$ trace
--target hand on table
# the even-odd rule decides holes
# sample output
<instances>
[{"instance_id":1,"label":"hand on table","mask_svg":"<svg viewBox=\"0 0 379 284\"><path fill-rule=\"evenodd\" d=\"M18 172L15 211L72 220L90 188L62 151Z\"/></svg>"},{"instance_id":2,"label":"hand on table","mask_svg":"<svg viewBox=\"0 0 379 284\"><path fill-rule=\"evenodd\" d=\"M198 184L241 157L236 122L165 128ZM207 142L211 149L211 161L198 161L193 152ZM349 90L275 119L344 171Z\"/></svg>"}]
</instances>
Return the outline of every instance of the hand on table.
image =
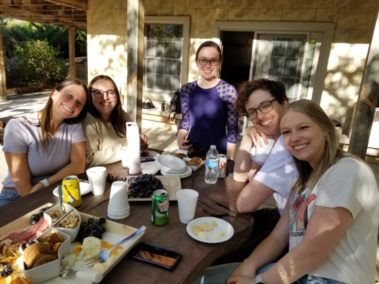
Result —
<instances>
[{"instance_id":1,"label":"hand on table","mask_svg":"<svg viewBox=\"0 0 379 284\"><path fill-rule=\"evenodd\" d=\"M262 140L263 139L264 142L267 146L268 142L268 137L270 137L270 136L265 134L265 133L257 131L257 129L253 126L249 127L245 130L245 135L246 135L251 138L252 142L253 140L253 145L259 145L261 148L263 145ZM261 138L262 136L262 139Z\"/></svg>"},{"instance_id":2,"label":"hand on table","mask_svg":"<svg viewBox=\"0 0 379 284\"><path fill-rule=\"evenodd\" d=\"M37 184L33 186L30 192L31 193L35 192L44 188L45 186L40 182L37 183Z\"/></svg>"},{"instance_id":3,"label":"hand on table","mask_svg":"<svg viewBox=\"0 0 379 284\"><path fill-rule=\"evenodd\" d=\"M247 276L241 275L235 275L234 277L234 272L229 278L227 282L227 284L256 284L255 279L253 279Z\"/></svg>"}]
</instances>

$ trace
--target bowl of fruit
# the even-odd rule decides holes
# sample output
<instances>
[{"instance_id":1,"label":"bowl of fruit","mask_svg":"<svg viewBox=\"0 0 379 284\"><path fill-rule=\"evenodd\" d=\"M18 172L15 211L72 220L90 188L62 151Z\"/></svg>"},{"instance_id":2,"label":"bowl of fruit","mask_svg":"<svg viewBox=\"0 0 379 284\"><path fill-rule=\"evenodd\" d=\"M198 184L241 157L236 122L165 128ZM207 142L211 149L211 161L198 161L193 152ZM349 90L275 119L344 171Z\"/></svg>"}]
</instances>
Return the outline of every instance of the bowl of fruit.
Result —
<instances>
[{"instance_id":1,"label":"bowl of fruit","mask_svg":"<svg viewBox=\"0 0 379 284\"><path fill-rule=\"evenodd\" d=\"M73 209L74 210L58 223L54 225L54 228L70 236L71 238L71 243L75 240L78 234L80 227L81 221L81 217L78 211L73 207L67 204L63 204L64 209L62 213L68 212ZM44 212L44 217L50 226L60 218L61 216L59 208L59 205L55 205Z\"/></svg>"}]
</instances>

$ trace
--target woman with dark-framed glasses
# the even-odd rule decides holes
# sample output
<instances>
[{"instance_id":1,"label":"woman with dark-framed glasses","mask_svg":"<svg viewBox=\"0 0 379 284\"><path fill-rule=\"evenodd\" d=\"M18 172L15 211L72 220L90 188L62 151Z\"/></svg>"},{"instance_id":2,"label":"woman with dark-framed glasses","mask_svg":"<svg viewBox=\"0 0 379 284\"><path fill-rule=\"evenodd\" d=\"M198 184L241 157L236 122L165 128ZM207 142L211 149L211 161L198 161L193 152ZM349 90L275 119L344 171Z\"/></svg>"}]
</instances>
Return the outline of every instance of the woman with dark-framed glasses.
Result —
<instances>
[{"instance_id":1,"label":"woman with dark-framed glasses","mask_svg":"<svg viewBox=\"0 0 379 284\"><path fill-rule=\"evenodd\" d=\"M226 154L228 159L233 159L237 139L238 129L238 114L233 105L237 95L235 88L231 85L217 77L222 60L220 48L218 44L212 41L206 41L200 45L196 53L196 62L201 78L195 81L185 84L181 89L181 98L182 120L179 129L177 139L179 148L186 150L193 146L195 152L205 155L211 145L216 145L218 153Z\"/></svg>"},{"instance_id":2,"label":"woman with dark-framed glasses","mask_svg":"<svg viewBox=\"0 0 379 284\"><path fill-rule=\"evenodd\" d=\"M90 104L88 113L83 123L84 132L86 137L86 165L88 167L113 163L122 160L119 152L122 147L126 146L126 122L131 121L130 117L126 112L122 110L121 98L117 86L111 77L104 75L99 75L92 79L89 85L90 99ZM147 137L142 132L140 135L141 145L147 145L148 141Z\"/></svg>"}]
</instances>

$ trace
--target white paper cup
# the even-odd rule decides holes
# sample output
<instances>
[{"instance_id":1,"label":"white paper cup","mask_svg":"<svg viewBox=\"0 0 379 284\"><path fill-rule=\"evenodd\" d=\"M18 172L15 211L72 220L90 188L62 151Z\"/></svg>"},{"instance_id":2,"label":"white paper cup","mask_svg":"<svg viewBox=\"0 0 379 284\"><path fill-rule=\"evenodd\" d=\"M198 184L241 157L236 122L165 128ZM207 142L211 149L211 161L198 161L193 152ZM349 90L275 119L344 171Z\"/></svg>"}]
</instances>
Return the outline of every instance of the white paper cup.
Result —
<instances>
[{"instance_id":1,"label":"white paper cup","mask_svg":"<svg viewBox=\"0 0 379 284\"><path fill-rule=\"evenodd\" d=\"M96 195L103 195L105 191L106 177L106 168L104 167L98 166L100 167L94 167L90 168L86 171L90 185L91 185L93 194Z\"/></svg>"},{"instance_id":2,"label":"white paper cup","mask_svg":"<svg viewBox=\"0 0 379 284\"><path fill-rule=\"evenodd\" d=\"M190 189L182 189L184 190L180 190L176 193L179 211L179 214L180 222L187 224L192 220L194 219L196 208L196 206L199 194L197 191Z\"/></svg>"},{"instance_id":3,"label":"white paper cup","mask_svg":"<svg viewBox=\"0 0 379 284\"><path fill-rule=\"evenodd\" d=\"M122 167L125 168L127 167L127 147L122 147L121 149L120 147L119 153L119 157L122 163Z\"/></svg>"},{"instance_id":4,"label":"white paper cup","mask_svg":"<svg viewBox=\"0 0 379 284\"><path fill-rule=\"evenodd\" d=\"M108 209L112 211L110 212L115 214L118 213L126 213L129 209L130 208L128 200L128 195L126 185L126 183L121 181L116 181L112 183L109 202Z\"/></svg>"},{"instance_id":5,"label":"white paper cup","mask_svg":"<svg viewBox=\"0 0 379 284\"><path fill-rule=\"evenodd\" d=\"M263 146L261 147L258 145L253 147L251 151L252 159L254 161L261 165L264 164L268 157L271 152L272 149L275 144L276 141L273 139L268 139L268 144L265 144L263 140L262 138L262 140Z\"/></svg>"}]
</instances>

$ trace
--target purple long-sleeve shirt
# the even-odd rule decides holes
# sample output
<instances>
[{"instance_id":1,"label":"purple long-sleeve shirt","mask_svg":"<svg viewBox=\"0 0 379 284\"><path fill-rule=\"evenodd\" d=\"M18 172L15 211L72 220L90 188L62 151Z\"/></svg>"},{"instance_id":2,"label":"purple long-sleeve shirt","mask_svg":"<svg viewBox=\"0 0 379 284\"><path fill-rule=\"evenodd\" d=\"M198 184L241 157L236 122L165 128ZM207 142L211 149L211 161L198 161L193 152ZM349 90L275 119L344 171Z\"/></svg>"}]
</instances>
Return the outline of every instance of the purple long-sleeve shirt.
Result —
<instances>
[{"instance_id":1,"label":"purple long-sleeve shirt","mask_svg":"<svg viewBox=\"0 0 379 284\"><path fill-rule=\"evenodd\" d=\"M181 98L182 120L179 129L184 129L188 131L191 127L190 133L188 139L192 144L196 151L206 150L210 149L210 145L216 145L219 153L226 154L227 146L227 142L235 144L237 140L238 128L238 114L234 107L234 102L237 96L236 90L233 86L222 80L214 87L209 89L204 89L198 86L197 81L191 82L184 85L181 89Z\"/></svg>"}]
</instances>

